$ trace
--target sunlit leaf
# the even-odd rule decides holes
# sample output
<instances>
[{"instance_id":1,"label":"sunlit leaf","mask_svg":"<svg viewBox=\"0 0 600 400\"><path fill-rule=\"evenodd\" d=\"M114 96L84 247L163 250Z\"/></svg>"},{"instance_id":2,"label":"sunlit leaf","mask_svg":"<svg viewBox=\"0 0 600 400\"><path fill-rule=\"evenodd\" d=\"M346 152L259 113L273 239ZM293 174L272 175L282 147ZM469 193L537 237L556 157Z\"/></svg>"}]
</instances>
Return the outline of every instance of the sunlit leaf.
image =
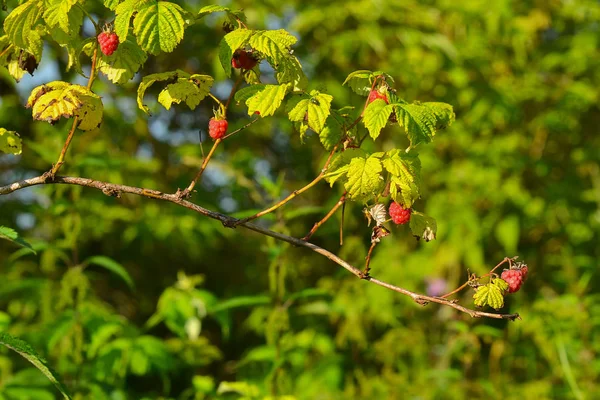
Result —
<instances>
[{"instance_id":1,"label":"sunlit leaf","mask_svg":"<svg viewBox=\"0 0 600 400\"><path fill-rule=\"evenodd\" d=\"M22 153L22 142L17 132L9 131L4 128L0 128L0 151L5 153L17 155Z\"/></svg>"}]
</instances>

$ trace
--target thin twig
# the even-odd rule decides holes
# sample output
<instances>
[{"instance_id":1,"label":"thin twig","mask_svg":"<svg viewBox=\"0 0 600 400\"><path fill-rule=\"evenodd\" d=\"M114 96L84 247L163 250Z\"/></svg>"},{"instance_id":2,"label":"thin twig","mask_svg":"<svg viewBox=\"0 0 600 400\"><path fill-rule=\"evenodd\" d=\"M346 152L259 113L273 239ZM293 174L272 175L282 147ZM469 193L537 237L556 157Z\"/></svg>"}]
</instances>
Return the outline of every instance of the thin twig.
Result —
<instances>
[{"instance_id":1,"label":"thin twig","mask_svg":"<svg viewBox=\"0 0 600 400\"><path fill-rule=\"evenodd\" d=\"M46 176L42 175L0 187L0 195L5 195L31 186L49 184L65 184L81 186L97 189L110 196L119 197L121 193L128 193L173 203L196 212L204 216L220 221L225 227L234 227L239 220L230 216L212 211L185 200L176 194L167 194L155 190L115 184L85 178L57 176L51 181L47 180ZM370 276L364 276L363 272L329 251L311 243L270 230L251 223L240 223L239 225L256 232L297 246L309 249L329 259L359 278L369 282L407 296L420 305L425 305L430 302L448 306L468 314L472 317L484 317L513 320L520 319L519 314L497 314L473 310L462 306L453 301L437 297L422 295L394 285L378 280Z\"/></svg>"},{"instance_id":2,"label":"thin twig","mask_svg":"<svg viewBox=\"0 0 600 400\"><path fill-rule=\"evenodd\" d=\"M325 223L339 208L345 201L346 192L345 192L331 210L326 214L324 218L319 221L315 223L313 227L309 232L302 240L308 241L311 237L321 225Z\"/></svg>"},{"instance_id":3,"label":"thin twig","mask_svg":"<svg viewBox=\"0 0 600 400\"><path fill-rule=\"evenodd\" d=\"M323 179L326 171L332 158L338 147L336 144L332 150L329 155L321 171L317 177L312 181L303 187L299 189L295 190L289 195L285 198L276 203L270 207L251 216L240 220L242 222L248 222L263 216L272 212L279 208L288 202L296 197L314 186Z\"/></svg>"},{"instance_id":4,"label":"thin twig","mask_svg":"<svg viewBox=\"0 0 600 400\"><path fill-rule=\"evenodd\" d=\"M96 34L99 34L101 31L101 29L99 25L98 24L82 5L78 3L76 3L77 5L88 18L94 26L95 30L96 30Z\"/></svg>"},{"instance_id":5,"label":"thin twig","mask_svg":"<svg viewBox=\"0 0 600 400\"><path fill-rule=\"evenodd\" d=\"M366 258L365 267L363 271L363 275L366 277L370 276L369 275L370 268L370 264L372 253L377 243L376 241L372 241L371 245L370 247Z\"/></svg>"},{"instance_id":6,"label":"thin twig","mask_svg":"<svg viewBox=\"0 0 600 400\"><path fill-rule=\"evenodd\" d=\"M9 46L0 53L0 57L2 57L10 50L14 47L13 44L10 44Z\"/></svg>"},{"instance_id":7,"label":"thin twig","mask_svg":"<svg viewBox=\"0 0 600 400\"><path fill-rule=\"evenodd\" d=\"M216 149L223 139L216 139L209 153L206 158L204 158L203 162L200 169L190 184L186 189L182 191L178 190L177 195L183 198L187 198L191 195L192 191L196 184L200 179L209 162L213 155Z\"/></svg>"},{"instance_id":8,"label":"thin twig","mask_svg":"<svg viewBox=\"0 0 600 400\"><path fill-rule=\"evenodd\" d=\"M256 122L261 118L259 117L257 117L249 122L245 125L238 129L234 131L233 131L222 138L222 140L224 140L237 133L244 130Z\"/></svg>"},{"instance_id":9,"label":"thin twig","mask_svg":"<svg viewBox=\"0 0 600 400\"><path fill-rule=\"evenodd\" d=\"M240 75L232 87L230 94L225 105L225 110L227 110L230 104L231 100L232 100L237 89L243 78L243 73L240 73Z\"/></svg>"},{"instance_id":10,"label":"thin twig","mask_svg":"<svg viewBox=\"0 0 600 400\"><path fill-rule=\"evenodd\" d=\"M52 178L57 174L64 162L67 151L74 136L75 131L80 121L79 116L74 116L72 126L69 132L58 159L56 163L48 174L49 177ZM96 43L92 57L92 62L91 66L90 75L88 79L87 88L90 91L95 77L98 52L98 46Z\"/></svg>"},{"instance_id":11,"label":"thin twig","mask_svg":"<svg viewBox=\"0 0 600 400\"><path fill-rule=\"evenodd\" d=\"M469 277L469 279L459 287L448 293L442 296L439 297L443 298L446 298L460 291L466 287L468 286L471 281L471 277ZM479 279L489 276L498 268L502 265L507 262L508 262L510 266L511 260L511 259L507 257L505 257L502 261L495 266L491 271L485 274L478 278Z\"/></svg>"}]
</instances>

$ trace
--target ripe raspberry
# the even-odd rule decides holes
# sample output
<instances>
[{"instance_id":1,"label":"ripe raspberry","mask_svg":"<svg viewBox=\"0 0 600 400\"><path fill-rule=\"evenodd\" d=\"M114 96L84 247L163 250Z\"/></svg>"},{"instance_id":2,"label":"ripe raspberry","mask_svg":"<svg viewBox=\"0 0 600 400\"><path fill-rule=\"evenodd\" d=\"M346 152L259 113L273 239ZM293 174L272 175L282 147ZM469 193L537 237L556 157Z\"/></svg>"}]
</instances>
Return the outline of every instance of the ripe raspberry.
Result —
<instances>
[{"instance_id":1,"label":"ripe raspberry","mask_svg":"<svg viewBox=\"0 0 600 400\"><path fill-rule=\"evenodd\" d=\"M386 94L378 90L371 90L369 94L368 101L369 104L376 100L376 99L380 99L384 100L388 105L389 103Z\"/></svg>"},{"instance_id":2,"label":"ripe raspberry","mask_svg":"<svg viewBox=\"0 0 600 400\"><path fill-rule=\"evenodd\" d=\"M99 34L97 39L100 46L102 53L108 56L112 55L117 49L119 45L119 40L117 35L113 32L103 32Z\"/></svg>"},{"instance_id":3,"label":"ripe raspberry","mask_svg":"<svg viewBox=\"0 0 600 400\"><path fill-rule=\"evenodd\" d=\"M215 139L220 139L224 137L228 128L228 124L227 120L223 119L219 119L211 118L209 122L209 134L211 138Z\"/></svg>"},{"instance_id":4,"label":"ripe raspberry","mask_svg":"<svg viewBox=\"0 0 600 400\"><path fill-rule=\"evenodd\" d=\"M411 214L411 209L409 208L405 209L401 204L394 202L389 206L389 213L392 219L395 224L405 224L409 222Z\"/></svg>"},{"instance_id":5,"label":"ripe raspberry","mask_svg":"<svg viewBox=\"0 0 600 400\"><path fill-rule=\"evenodd\" d=\"M500 277L509 284L508 293L512 293L517 292L520 288L523 282L524 278L522 270L518 269L504 269Z\"/></svg>"},{"instance_id":6,"label":"ripe raspberry","mask_svg":"<svg viewBox=\"0 0 600 400\"><path fill-rule=\"evenodd\" d=\"M257 64L258 60L254 56L253 54L247 51L238 49L234 53L231 62L233 68L240 69L249 70L253 68Z\"/></svg>"},{"instance_id":7,"label":"ripe raspberry","mask_svg":"<svg viewBox=\"0 0 600 400\"><path fill-rule=\"evenodd\" d=\"M528 267L529 266L525 265L521 267L520 270L523 277L523 281L525 281L527 277L528 271Z\"/></svg>"}]
</instances>

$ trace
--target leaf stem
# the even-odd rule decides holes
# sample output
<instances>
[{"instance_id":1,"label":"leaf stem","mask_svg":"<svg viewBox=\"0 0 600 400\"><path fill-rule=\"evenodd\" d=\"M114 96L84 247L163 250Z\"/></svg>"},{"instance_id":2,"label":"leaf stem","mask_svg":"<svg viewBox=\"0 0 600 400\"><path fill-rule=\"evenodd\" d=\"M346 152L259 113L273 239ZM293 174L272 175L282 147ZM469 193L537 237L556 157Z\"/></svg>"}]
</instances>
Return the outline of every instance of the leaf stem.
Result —
<instances>
[{"instance_id":1,"label":"leaf stem","mask_svg":"<svg viewBox=\"0 0 600 400\"><path fill-rule=\"evenodd\" d=\"M83 6L82 4L78 3L76 3L77 5L91 22L93 24L96 31L96 34L99 34L101 31L101 29L99 25L98 24Z\"/></svg>"},{"instance_id":2,"label":"leaf stem","mask_svg":"<svg viewBox=\"0 0 600 400\"><path fill-rule=\"evenodd\" d=\"M73 123L62 149L58 159L49 173L49 177L52 178L57 174L64 162L67 151L74 136L75 131L79 123L79 117L75 116L73 119ZM96 43L92 57L92 61L90 75L88 79L87 88L90 91L95 77L96 73L96 69L98 54L98 46Z\"/></svg>"},{"instance_id":3,"label":"leaf stem","mask_svg":"<svg viewBox=\"0 0 600 400\"><path fill-rule=\"evenodd\" d=\"M494 268L487 273L476 279L481 279L492 275L496 269L497 269L504 264L508 262L510 266L511 262L511 258L505 257L501 262L497 264ZM442 296L438 296L441 298L446 298L460 291L469 285L469 283L472 281L471 276L466 282L456 289Z\"/></svg>"},{"instance_id":4,"label":"leaf stem","mask_svg":"<svg viewBox=\"0 0 600 400\"><path fill-rule=\"evenodd\" d=\"M0 57L4 56L9 50L10 50L15 46L12 44L10 44L5 50L0 53Z\"/></svg>"},{"instance_id":5,"label":"leaf stem","mask_svg":"<svg viewBox=\"0 0 600 400\"><path fill-rule=\"evenodd\" d=\"M259 117L258 117L253 120L252 120L245 125L238 129L233 131L222 138L222 140L224 140L237 133L244 130L256 122L261 118Z\"/></svg>"}]
</instances>

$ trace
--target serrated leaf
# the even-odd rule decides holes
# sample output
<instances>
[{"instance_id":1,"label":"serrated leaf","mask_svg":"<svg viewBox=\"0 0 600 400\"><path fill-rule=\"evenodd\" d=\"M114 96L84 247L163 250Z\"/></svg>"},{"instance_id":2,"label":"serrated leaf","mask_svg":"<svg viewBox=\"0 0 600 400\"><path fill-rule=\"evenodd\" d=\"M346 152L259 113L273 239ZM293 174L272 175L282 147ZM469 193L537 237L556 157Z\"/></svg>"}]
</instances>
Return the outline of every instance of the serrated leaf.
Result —
<instances>
[{"instance_id":1,"label":"serrated leaf","mask_svg":"<svg viewBox=\"0 0 600 400\"><path fill-rule=\"evenodd\" d=\"M8 70L9 73L18 83L26 71L20 67L18 60L21 50L11 44L10 40L7 35L2 35L4 36L0 36L0 66L5 66Z\"/></svg>"},{"instance_id":2,"label":"serrated leaf","mask_svg":"<svg viewBox=\"0 0 600 400\"><path fill-rule=\"evenodd\" d=\"M185 11L178 5L169 1L148 0L127 0L116 7L115 31L117 34L120 42L124 42L128 35L130 21L133 15L133 32L137 39L137 42L143 50L151 54L156 55L162 52L172 52L184 37L185 19L184 20Z\"/></svg>"},{"instance_id":3,"label":"serrated leaf","mask_svg":"<svg viewBox=\"0 0 600 400\"><path fill-rule=\"evenodd\" d=\"M6 18L4 22L4 30L11 42L16 46L22 49L26 50L34 56L38 62L41 60L43 45L41 37L41 31L36 28L40 24L43 11L43 0L32 0L24 3L13 10Z\"/></svg>"},{"instance_id":4,"label":"serrated leaf","mask_svg":"<svg viewBox=\"0 0 600 400\"><path fill-rule=\"evenodd\" d=\"M291 54L291 46L296 43L297 39L292 35L283 29L277 30L257 31L249 38L248 42L251 47L264 55L269 63L276 70L276 79L280 84L287 83L292 83L294 90L298 88L303 89L307 83L306 77L303 72L300 64L296 57Z\"/></svg>"},{"instance_id":5,"label":"serrated leaf","mask_svg":"<svg viewBox=\"0 0 600 400\"><path fill-rule=\"evenodd\" d=\"M503 293L507 291L509 287L509 285L507 282L500 278L495 278L492 280L492 284L498 287L499 290Z\"/></svg>"},{"instance_id":6,"label":"serrated leaf","mask_svg":"<svg viewBox=\"0 0 600 400\"><path fill-rule=\"evenodd\" d=\"M52 28L58 26L63 32L70 32L70 27L68 14L71 9L77 2L77 0L45 0L43 17L47 25Z\"/></svg>"},{"instance_id":7,"label":"serrated leaf","mask_svg":"<svg viewBox=\"0 0 600 400\"><path fill-rule=\"evenodd\" d=\"M120 43L117 49L112 55L108 56L100 52L98 60L98 67L99 71L106 75L109 80L117 84L122 84L129 81L147 60L147 55L137 43L132 35L129 35L126 41Z\"/></svg>"},{"instance_id":8,"label":"serrated leaf","mask_svg":"<svg viewBox=\"0 0 600 400\"><path fill-rule=\"evenodd\" d=\"M319 133L319 138L321 143L326 150L331 150L335 145L339 143L344 133L344 127L343 118L339 116L336 112L332 112L330 116L327 119L323 128Z\"/></svg>"},{"instance_id":9,"label":"serrated leaf","mask_svg":"<svg viewBox=\"0 0 600 400\"><path fill-rule=\"evenodd\" d=\"M103 0L103 2L104 6L113 11L116 9L120 2L120 0Z\"/></svg>"},{"instance_id":10,"label":"serrated leaf","mask_svg":"<svg viewBox=\"0 0 600 400\"><path fill-rule=\"evenodd\" d=\"M383 99L377 99L369 104L364 111L363 120L365 126L368 130L371 137L375 140L379 135L381 131L388 123L389 117L393 110L393 105L389 105Z\"/></svg>"},{"instance_id":11,"label":"serrated leaf","mask_svg":"<svg viewBox=\"0 0 600 400\"><path fill-rule=\"evenodd\" d=\"M28 108L32 108L33 119L42 120L53 124L61 118L69 118L75 116L79 118L80 122L78 128L82 130L89 130L97 128L101 124L103 113L103 106L100 97L83 86L60 81L56 81L34 88L28 99L26 106Z\"/></svg>"},{"instance_id":12,"label":"serrated leaf","mask_svg":"<svg viewBox=\"0 0 600 400\"><path fill-rule=\"evenodd\" d=\"M358 70L350 73L343 83L343 85L347 85L356 93L360 95L368 95L371 90L372 84L372 72L368 70Z\"/></svg>"},{"instance_id":13,"label":"serrated leaf","mask_svg":"<svg viewBox=\"0 0 600 400\"><path fill-rule=\"evenodd\" d=\"M180 104L183 100L188 107L192 110L208 95L213 84L214 80L211 76L195 74L187 78L180 78L174 83L167 85L166 88L161 91L158 97L158 102L164 106L168 111L173 103Z\"/></svg>"},{"instance_id":14,"label":"serrated leaf","mask_svg":"<svg viewBox=\"0 0 600 400\"><path fill-rule=\"evenodd\" d=\"M397 148L386 153L382 161L385 169L390 173L391 177L390 194L393 200L401 204L406 208L410 208L414 202L420 197L420 193L421 179L420 175L421 167L420 159L416 153L410 153L400 152Z\"/></svg>"},{"instance_id":15,"label":"serrated leaf","mask_svg":"<svg viewBox=\"0 0 600 400\"><path fill-rule=\"evenodd\" d=\"M368 158L358 157L352 159L349 165L347 173L347 180L344 186L350 199L360 201L367 201L383 190L384 182L381 174L382 170L381 153L370 155Z\"/></svg>"},{"instance_id":16,"label":"serrated leaf","mask_svg":"<svg viewBox=\"0 0 600 400\"><path fill-rule=\"evenodd\" d=\"M133 290L135 286L133 281L131 277L125 268L125 267L116 261L108 257L104 256L93 256L86 259L83 264L86 265L94 265L102 267L111 272L120 278Z\"/></svg>"},{"instance_id":17,"label":"serrated leaf","mask_svg":"<svg viewBox=\"0 0 600 400\"><path fill-rule=\"evenodd\" d=\"M274 114L281 104L284 98L291 86L291 84L284 84L282 85L264 85L264 87L246 100L245 102L248 107L248 115L252 116L258 111L262 118Z\"/></svg>"},{"instance_id":18,"label":"serrated leaf","mask_svg":"<svg viewBox=\"0 0 600 400\"><path fill-rule=\"evenodd\" d=\"M501 309L504 305L504 298L503 293L504 291L500 289L498 285L493 283L489 283L483 286L479 286L473 296L475 305L479 307L483 307L488 305L495 309Z\"/></svg>"},{"instance_id":19,"label":"serrated leaf","mask_svg":"<svg viewBox=\"0 0 600 400\"><path fill-rule=\"evenodd\" d=\"M396 114L399 125L403 126L413 147L421 143L427 143L431 141L437 130L449 126L454 120L455 116L452 108L449 104L432 102L432 103L422 103L403 104L397 103L392 105Z\"/></svg>"},{"instance_id":20,"label":"serrated leaf","mask_svg":"<svg viewBox=\"0 0 600 400\"><path fill-rule=\"evenodd\" d=\"M234 52L248 42L248 41L255 31L246 29L237 29L224 36L219 45L219 58L227 77L231 77L231 60Z\"/></svg>"},{"instance_id":21,"label":"serrated leaf","mask_svg":"<svg viewBox=\"0 0 600 400\"><path fill-rule=\"evenodd\" d=\"M17 132L13 131L9 131L4 128L0 128L0 151L8 154L12 154L16 155L21 154L22 150L22 142ZM1 230L0 233L1 236Z\"/></svg>"},{"instance_id":22,"label":"serrated leaf","mask_svg":"<svg viewBox=\"0 0 600 400\"><path fill-rule=\"evenodd\" d=\"M324 176L325 180L332 186L338 179L344 177L349 169L349 165L352 159L359 157L366 158L366 153L361 149L352 148L341 152L336 156L335 156L329 165L326 173Z\"/></svg>"},{"instance_id":23,"label":"serrated leaf","mask_svg":"<svg viewBox=\"0 0 600 400\"><path fill-rule=\"evenodd\" d=\"M236 103L246 102L250 98L256 94L264 89L266 85L264 84L257 84L248 86L247 86L237 91L234 96Z\"/></svg>"},{"instance_id":24,"label":"serrated leaf","mask_svg":"<svg viewBox=\"0 0 600 400\"><path fill-rule=\"evenodd\" d=\"M153 84L160 81L165 81L176 82L180 78L189 78L190 76L187 72L180 70L171 71L153 74L145 76L138 87L137 94L137 103L139 108L144 112L149 114L149 110L147 106L143 104L143 100L146 90Z\"/></svg>"},{"instance_id":25,"label":"serrated leaf","mask_svg":"<svg viewBox=\"0 0 600 400\"><path fill-rule=\"evenodd\" d=\"M230 8L216 5L209 5L201 8L198 13L196 19L200 19L209 14L217 12L225 12L245 22L245 13L241 10L231 10Z\"/></svg>"},{"instance_id":26,"label":"serrated leaf","mask_svg":"<svg viewBox=\"0 0 600 400\"><path fill-rule=\"evenodd\" d=\"M18 245L27 249L36 254L35 250L33 248L29 243L19 236L19 234L14 230L10 228L4 226L0 226L0 239L8 240ZM1 133L1 128L0 129L0 135ZM1 135L0 138L1 141Z\"/></svg>"},{"instance_id":27,"label":"serrated leaf","mask_svg":"<svg viewBox=\"0 0 600 400\"><path fill-rule=\"evenodd\" d=\"M71 398L58 376L51 368L45 359L38 354L28 343L18 338L12 336L4 332L0 332L0 344L16 352L26 359L42 372L58 389L62 394L64 399L70 400Z\"/></svg>"},{"instance_id":28,"label":"serrated leaf","mask_svg":"<svg viewBox=\"0 0 600 400\"><path fill-rule=\"evenodd\" d=\"M306 120L307 124L314 132L319 133L322 131L326 120L330 113L331 100L333 100L333 96L327 94L323 94L313 89L309 95L303 94L292 98L288 104L287 108L289 119L293 122L298 122Z\"/></svg>"},{"instance_id":29,"label":"serrated leaf","mask_svg":"<svg viewBox=\"0 0 600 400\"><path fill-rule=\"evenodd\" d=\"M410 222L410 228L413 235L426 241L434 240L436 238L437 226L435 219L417 211L413 211L411 215Z\"/></svg>"}]
</instances>

